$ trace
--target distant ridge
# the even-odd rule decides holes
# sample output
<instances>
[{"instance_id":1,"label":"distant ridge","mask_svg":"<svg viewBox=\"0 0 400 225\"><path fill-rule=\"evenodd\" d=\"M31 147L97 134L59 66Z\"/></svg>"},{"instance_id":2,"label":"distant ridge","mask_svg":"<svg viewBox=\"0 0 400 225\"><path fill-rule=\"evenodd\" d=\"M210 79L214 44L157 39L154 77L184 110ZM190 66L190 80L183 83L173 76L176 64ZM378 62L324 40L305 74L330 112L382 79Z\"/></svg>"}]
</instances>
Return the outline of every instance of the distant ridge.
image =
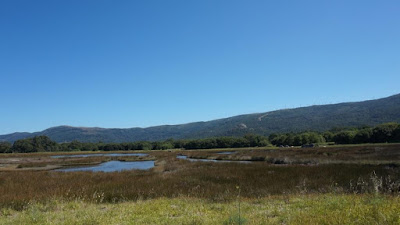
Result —
<instances>
[{"instance_id":1,"label":"distant ridge","mask_svg":"<svg viewBox=\"0 0 400 225\"><path fill-rule=\"evenodd\" d=\"M115 128L81 127L61 126L49 128L39 132L29 133L25 132L0 135L0 141L6 141L13 142L16 140L41 135L45 135L58 142L70 142L74 140L85 142L128 142L144 140L149 141L165 140L170 138L179 139L191 139L222 136L241 136L248 133L252 133L264 135L268 135L272 133L291 132L298 132L308 130L319 131L323 131L338 127L354 127L367 125L372 126L383 123L390 122L400 122L400 93L389 97L373 100L323 105L318 105L289 109L278 110L269 112L242 115L221 119L204 122L199 122L177 125L166 125L143 128L131 128L121 129Z\"/></svg>"}]
</instances>

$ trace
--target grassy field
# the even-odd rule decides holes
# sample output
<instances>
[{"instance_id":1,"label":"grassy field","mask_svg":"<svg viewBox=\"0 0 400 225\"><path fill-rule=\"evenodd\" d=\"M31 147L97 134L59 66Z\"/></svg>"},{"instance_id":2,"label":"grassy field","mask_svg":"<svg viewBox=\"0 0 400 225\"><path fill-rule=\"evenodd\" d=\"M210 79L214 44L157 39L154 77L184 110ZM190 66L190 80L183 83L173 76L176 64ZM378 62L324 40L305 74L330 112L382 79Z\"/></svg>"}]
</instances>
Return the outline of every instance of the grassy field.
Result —
<instances>
[{"instance_id":1,"label":"grassy field","mask_svg":"<svg viewBox=\"0 0 400 225\"><path fill-rule=\"evenodd\" d=\"M45 204L34 203L29 205L24 211L18 211L7 209L1 210L0 224L103 224L107 225L116 224L400 224L400 198L376 195L313 194L315 195L296 195L274 196L257 199L240 199L240 215L239 211L239 200L228 202L211 202L206 200L194 198L160 198L143 201L127 202L115 204L105 203L95 204L82 201L50 201Z\"/></svg>"},{"instance_id":2,"label":"grassy field","mask_svg":"<svg viewBox=\"0 0 400 225\"><path fill-rule=\"evenodd\" d=\"M238 192L240 187L241 211L248 224L399 224L400 160L400 145L363 145L358 146L303 149L297 148L278 149L264 148L240 149L228 149L235 154L227 155L217 154L222 150L168 151L148 151L149 156L139 159L135 157L122 158L100 157L51 159L50 154L0 155L0 164L13 165L14 169L0 172L0 224L225 224L238 224ZM156 160L156 167L146 171L128 171L108 173L77 172L67 173L48 170L36 171L37 168L55 165L69 166L73 165L97 163L112 160ZM193 162L175 157L181 154L194 158L218 159L220 162ZM252 163L222 162L224 160L247 160Z\"/></svg>"}]
</instances>

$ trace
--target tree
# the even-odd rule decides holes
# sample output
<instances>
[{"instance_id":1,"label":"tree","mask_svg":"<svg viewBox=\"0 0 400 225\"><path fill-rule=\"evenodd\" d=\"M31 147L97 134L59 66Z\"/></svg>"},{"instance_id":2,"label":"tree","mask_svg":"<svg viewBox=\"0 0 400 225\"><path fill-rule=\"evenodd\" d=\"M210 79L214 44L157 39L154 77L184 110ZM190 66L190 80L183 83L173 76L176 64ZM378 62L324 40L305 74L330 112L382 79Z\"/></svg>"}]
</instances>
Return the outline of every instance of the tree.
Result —
<instances>
[{"instance_id":1,"label":"tree","mask_svg":"<svg viewBox=\"0 0 400 225\"><path fill-rule=\"evenodd\" d=\"M325 132L322 134L325 140L325 141L329 142L333 141L333 138L334 134L330 131L326 131L328 132Z\"/></svg>"},{"instance_id":2,"label":"tree","mask_svg":"<svg viewBox=\"0 0 400 225\"><path fill-rule=\"evenodd\" d=\"M67 147L70 151L74 151L81 150L82 146L82 144L78 141L73 141L69 143L68 143Z\"/></svg>"},{"instance_id":3,"label":"tree","mask_svg":"<svg viewBox=\"0 0 400 225\"><path fill-rule=\"evenodd\" d=\"M339 144L348 144L353 143L353 140L355 135L353 131L342 131L340 132L335 134L333 138L334 142L338 143Z\"/></svg>"},{"instance_id":4,"label":"tree","mask_svg":"<svg viewBox=\"0 0 400 225\"><path fill-rule=\"evenodd\" d=\"M23 140L19 140L15 141L12 147L12 152L23 153L34 152L38 150L35 150L33 145L31 141L32 140L26 139L21 139Z\"/></svg>"},{"instance_id":5,"label":"tree","mask_svg":"<svg viewBox=\"0 0 400 225\"><path fill-rule=\"evenodd\" d=\"M399 125L398 123L385 123L387 124L382 124L377 126L373 129L372 136L372 141L378 143L385 142L389 142L394 141L396 134L395 130L396 131L398 129Z\"/></svg>"},{"instance_id":6,"label":"tree","mask_svg":"<svg viewBox=\"0 0 400 225\"><path fill-rule=\"evenodd\" d=\"M393 136L393 142L400 142L400 124L396 129L395 131L394 129Z\"/></svg>"},{"instance_id":7,"label":"tree","mask_svg":"<svg viewBox=\"0 0 400 225\"><path fill-rule=\"evenodd\" d=\"M23 139L15 141L11 149L13 153L14 152L18 152L22 153L33 152L54 151L56 151L59 149L59 145L46 136L36 136L32 138Z\"/></svg>"},{"instance_id":8,"label":"tree","mask_svg":"<svg viewBox=\"0 0 400 225\"><path fill-rule=\"evenodd\" d=\"M366 143L371 142L371 137L373 133L373 132L372 128L364 128L362 129L357 131L354 137L354 143Z\"/></svg>"},{"instance_id":9,"label":"tree","mask_svg":"<svg viewBox=\"0 0 400 225\"><path fill-rule=\"evenodd\" d=\"M10 153L11 151L11 149L12 145L8 142L0 142L0 153Z\"/></svg>"}]
</instances>

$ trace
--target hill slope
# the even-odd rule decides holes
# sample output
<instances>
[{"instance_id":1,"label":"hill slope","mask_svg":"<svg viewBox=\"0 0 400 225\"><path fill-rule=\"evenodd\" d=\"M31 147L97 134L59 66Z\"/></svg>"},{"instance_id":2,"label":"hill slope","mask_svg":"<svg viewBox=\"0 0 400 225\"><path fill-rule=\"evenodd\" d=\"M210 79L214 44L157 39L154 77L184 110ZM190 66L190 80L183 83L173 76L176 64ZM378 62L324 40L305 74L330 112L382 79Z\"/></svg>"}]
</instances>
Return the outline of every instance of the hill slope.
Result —
<instances>
[{"instance_id":1,"label":"hill slope","mask_svg":"<svg viewBox=\"0 0 400 225\"><path fill-rule=\"evenodd\" d=\"M58 142L67 142L75 140L86 142L126 142L144 140L148 140L153 141L171 138L180 139L199 138L221 136L241 136L247 133L255 133L263 135L267 135L272 133L289 132L298 132L307 130L322 131L337 127L343 127L369 125L371 126L387 122L400 122L400 94L385 98L360 102L343 103L327 105L320 105L290 109L280 110L263 113L249 114L205 122L199 122L177 125L167 125L144 128L110 129L100 128L89 128L62 126L50 128L40 132L28 133L16 133L4 135L0 135L0 141L7 141L12 142L19 139L40 135L45 135Z\"/></svg>"}]
</instances>

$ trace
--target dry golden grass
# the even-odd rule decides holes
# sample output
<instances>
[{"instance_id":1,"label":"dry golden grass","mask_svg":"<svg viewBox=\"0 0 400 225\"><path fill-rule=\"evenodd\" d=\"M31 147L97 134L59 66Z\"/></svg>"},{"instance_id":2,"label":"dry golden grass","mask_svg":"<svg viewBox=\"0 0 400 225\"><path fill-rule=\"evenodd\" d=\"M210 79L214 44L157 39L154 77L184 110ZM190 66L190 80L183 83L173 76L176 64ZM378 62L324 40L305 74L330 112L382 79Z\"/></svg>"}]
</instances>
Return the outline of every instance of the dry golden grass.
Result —
<instances>
[{"instance_id":1,"label":"dry golden grass","mask_svg":"<svg viewBox=\"0 0 400 225\"><path fill-rule=\"evenodd\" d=\"M52 199L71 200L81 200L87 202L120 202L128 200L136 201L146 199L182 197L189 197L205 199L218 202L229 201L236 196L236 185L241 187L243 198L262 198L271 195L305 193L356 193L375 192L397 193L399 189L400 177L400 168L396 163L379 165L380 161L370 164L364 163L376 156L378 160L391 159L398 163L399 145L375 145L373 146L358 146L346 148L284 149L246 149L236 150L235 155L218 155L216 151L150 151L148 159L157 159L155 168L148 171L128 171L111 173L73 172L68 173L51 171L24 171L0 172L0 208L12 208L22 210L30 201L46 202ZM96 163L112 159L108 157L97 157L53 159L40 154L22 158L26 166L61 165L79 165ZM237 160L247 156L251 160L257 160L261 158L265 160L247 164L230 162L191 162L181 159L176 159L176 154L185 154L194 157L225 157ZM288 162L297 162L292 159L297 157L298 163L313 159L318 163L312 164L273 164L265 158L283 157ZM10 160L15 159L8 156L0 160ZM127 160L136 160L134 156ZM35 157L40 160L32 161Z\"/></svg>"}]
</instances>

